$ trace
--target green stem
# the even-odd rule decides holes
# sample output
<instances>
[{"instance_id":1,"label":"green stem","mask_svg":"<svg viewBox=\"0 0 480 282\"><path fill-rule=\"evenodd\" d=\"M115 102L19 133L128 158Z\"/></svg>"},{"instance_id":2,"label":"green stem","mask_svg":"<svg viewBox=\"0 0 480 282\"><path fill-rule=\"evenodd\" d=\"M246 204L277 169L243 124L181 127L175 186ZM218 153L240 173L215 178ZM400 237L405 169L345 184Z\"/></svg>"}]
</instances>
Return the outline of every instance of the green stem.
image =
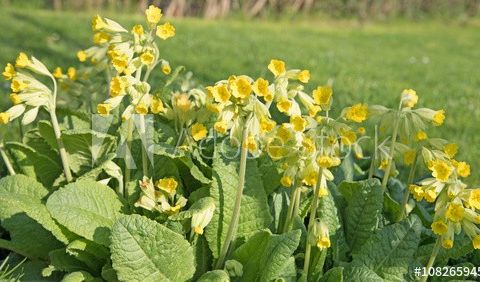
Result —
<instances>
[{"instance_id":1,"label":"green stem","mask_svg":"<svg viewBox=\"0 0 480 282\"><path fill-rule=\"evenodd\" d=\"M17 248L17 246L11 242L7 240L1 239L0 240L0 249L5 249L10 251L21 255L25 257L28 257L28 254Z\"/></svg>"},{"instance_id":2,"label":"green stem","mask_svg":"<svg viewBox=\"0 0 480 282\"><path fill-rule=\"evenodd\" d=\"M148 144L147 145L146 128L146 124L145 117L144 115L140 115L139 133L141 137L142 146L142 163L143 175L148 177L149 175L149 170L148 161L149 163L146 147Z\"/></svg>"},{"instance_id":3,"label":"green stem","mask_svg":"<svg viewBox=\"0 0 480 282\"><path fill-rule=\"evenodd\" d=\"M3 142L0 142L0 154L10 175L14 175L16 174L10 161L4 149L4 145Z\"/></svg>"},{"instance_id":4,"label":"green stem","mask_svg":"<svg viewBox=\"0 0 480 282\"><path fill-rule=\"evenodd\" d=\"M374 149L373 153L370 167L369 172L368 179L372 179L375 169L377 159L378 145L378 125L375 125L374 136Z\"/></svg>"},{"instance_id":5,"label":"green stem","mask_svg":"<svg viewBox=\"0 0 480 282\"><path fill-rule=\"evenodd\" d=\"M311 250L312 245L311 244L309 239L309 235L312 230L316 215L316 211L318 207L318 195L320 188L323 176L323 170L324 169L320 168L318 177L314 192L312 204L310 208L310 212L306 243L304 263L304 267L303 271L305 276L308 282L308 275L310 262Z\"/></svg>"},{"instance_id":6,"label":"green stem","mask_svg":"<svg viewBox=\"0 0 480 282\"><path fill-rule=\"evenodd\" d=\"M435 260L439 252L441 245L441 240L439 236L437 239L431 255L425 269L426 269L426 275L422 277L421 282L426 282L429 276L428 277L428 272L431 267L433 267Z\"/></svg>"},{"instance_id":7,"label":"green stem","mask_svg":"<svg viewBox=\"0 0 480 282\"><path fill-rule=\"evenodd\" d=\"M21 122L21 119L18 119L18 125L20 138L20 142L23 142L24 135L23 126Z\"/></svg>"},{"instance_id":8,"label":"green stem","mask_svg":"<svg viewBox=\"0 0 480 282\"><path fill-rule=\"evenodd\" d=\"M220 253L219 258L216 265L216 268L219 269L223 267L224 261L228 253L231 244L235 236L237 230L240 214L241 202L245 181L246 165L247 161L248 149L246 145L248 136L248 124L250 119L248 119L246 123L242 134L241 151L239 173L239 179L233 212L231 222L228 229L225 240Z\"/></svg>"},{"instance_id":9,"label":"green stem","mask_svg":"<svg viewBox=\"0 0 480 282\"><path fill-rule=\"evenodd\" d=\"M283 228L283 232L281 233L285 233L289 231L291 223L295 215L294 214L294 208L296 205L298 195L297 191L301 190L295 185L292 192L291 193L290 197L290 201L288 209Z\"/></svg>"},{"instance_id":10,"label":"green stem","mask_svg":"<svg viewBox=\"0 0 480 282\"><path fill-rule=\"evenodd\" d=\"M393 159L395 151L396 140L397 140L400 123L400 117L401 105L402 105L400 102L400 106L395 118L393 131L392 136L390 149L388 157L388 162L386 170L384 172L384 176L382 182L382 186L385 190L386 189L390 174L390 173L392 166Z\"/></svg>"},{"instance_id":11,"label":"green stem","mask_svg":"<svg viewBox=\"0 0 480 282\"><path fill-rule=\"evenodd\" d=\"M65 179L66 177L67 182L72 182L73 178L71 172L69 164L68 156L62 139L61 136L61 131L59 126L57 117L55 112L55 108L54 108L50 110L50 114L53 128L58 147L60 156L62 163L64 171Z\"/></svg>"},{"instance_id":12,"label":"green stem","mask_svg":"<svg viewBox=\"0 0 480 282\"><path fill-rule=\"evenodd\" d=\"M415 176L417 161L418 163L418 150L416 150L414 160L411 167L407 181L407 186L404 193L404 197L402 203L402 209L401 214L400 214L402 218L406 218L407 216L407 207L409 199L410 191L409 193L408 185L412 184Z\"/></svg>"},{"instance_id":13,"label":"green stem","mask_svg":"<svg viewBox=\"0 0 480 282\"><path fill-rule=\"evenodd\" d=\"M131 152L133 136L133 120L131 117L128 121L127 132L126 143L126 147L127 153L125 156L125 173L124 182L125 192L128 188L128 183L130 182L131 176L131 171L129 167L131 160L130 155L131 157Z\"/></svg>"}]
</instances>

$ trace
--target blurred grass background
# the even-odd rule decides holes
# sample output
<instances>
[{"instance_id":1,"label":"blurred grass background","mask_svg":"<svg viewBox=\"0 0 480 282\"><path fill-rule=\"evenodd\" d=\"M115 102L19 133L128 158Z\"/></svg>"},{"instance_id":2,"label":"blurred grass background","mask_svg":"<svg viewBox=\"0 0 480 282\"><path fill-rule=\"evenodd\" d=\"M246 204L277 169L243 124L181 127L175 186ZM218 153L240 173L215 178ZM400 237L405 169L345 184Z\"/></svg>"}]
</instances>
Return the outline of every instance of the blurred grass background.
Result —
<instances>
[{"instance_id":1,"label":"blurred grass background","mask_svg":"<svg viewBox=\"0 0 480 282\"><path fill-rule=\"evenodd\" d=\"M479 180L480 152L480 78L478 67L480 60L480 31L480 23L475 18L467 21L428 19L418 22L398 18L386 21L359 24L358 20L345 18L337 19L304 16L272 19L268 18L247 18L235 16L226 19L210 20L193 18L173 19L178 34L173 39L160 43L162 56L169 60L172 67L182 65L194 73L194 77L202 84L211 84L232 74L244 74L270 77L266 67L271 57L286 60L288 68L310 69L312 78L306 89L311 90L320 84L333 83L336 109L360 102L371 104L379 103L394 107L403 88L415 88L420 98L419 105L437 109L444 108L447 116L444 126L432 130L429 135L433 137L442 137L456 142L462 147L458 158L472 163L472 176L466 181L473 184ZM75 52L91 45L90 18L97 12L51 11L37 8L33 9L20 6L4 7L0 10L0 66L12 62L20 50L32 54L46 63L50 68L74 66L78 64L75 57ZM104 11L103 15L112 18L129 27L144 20L141 14ZM2 110L7 108L8 83L1 81L0 88L4 95L0 101Z\"/></svg>"}]
</instances>

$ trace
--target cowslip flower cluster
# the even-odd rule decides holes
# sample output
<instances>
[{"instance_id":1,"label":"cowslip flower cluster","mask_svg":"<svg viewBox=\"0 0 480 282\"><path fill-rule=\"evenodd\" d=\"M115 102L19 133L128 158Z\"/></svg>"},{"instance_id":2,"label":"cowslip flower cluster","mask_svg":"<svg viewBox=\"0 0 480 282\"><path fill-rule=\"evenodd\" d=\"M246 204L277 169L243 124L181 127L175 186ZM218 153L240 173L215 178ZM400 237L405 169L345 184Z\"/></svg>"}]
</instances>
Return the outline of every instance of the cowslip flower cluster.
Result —
<instances>
[{"instance_id":1,"label":"cowslip flower cluster","mask_svg":"<svg viewBox=\"0 0 480 282\"><path fill-rule=\"evenodd\" d=\"M157 211L168 216L176 214L187 204L187 199L177 193L178 183L174 178L170 177L160 179L154 183L151 178L144 177L143 179L139 181L139 186L141 190L141 196L135 204L136 207L140 207L147 210L153 211Z\"/></svg>"}]
</instances>

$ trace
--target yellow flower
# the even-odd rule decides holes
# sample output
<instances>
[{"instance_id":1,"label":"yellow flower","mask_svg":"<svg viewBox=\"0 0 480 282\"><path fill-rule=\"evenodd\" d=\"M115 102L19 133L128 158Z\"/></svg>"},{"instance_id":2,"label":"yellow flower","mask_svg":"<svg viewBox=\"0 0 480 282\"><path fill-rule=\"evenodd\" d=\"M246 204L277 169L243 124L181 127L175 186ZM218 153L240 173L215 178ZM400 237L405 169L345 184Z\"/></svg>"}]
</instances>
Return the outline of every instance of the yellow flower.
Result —
<instances>
[{"instance_id":1,"label":"yellow flower","mask_svg":"<svg viewBox=\"0 0 480 282\"><path fill-rule=\"evenodd\" d=\"M480 210L480 187L479 189L475 189L471 190L468 198L468 202L469 206L470 206L478 210Z\"/></svg>"},{"instance_id":2,"label":"yellow flower","mask_svg":"<svg viewBox=\"0 0 480 282\"><path fill-rule=\"evenodd\" d=\"M8 62L4 69L4 72L2 74L4 78L4 79L9 80L13 78L16 74L15 70L13 65L9 63Z\"/></svg>"},{"instance_id":3,"label":"yellow flower","mask_svg":"<svg viewBox=\"0 0 480 282\"><path fill-rule=\"evenodd\" d=\"M269 64L268 67L268 68L274 75L276 77L285 73L286 71L284 62L280 60L272 59Z\"/></svg>"},{"instance_id":4,"label":"yellow flower","mask_svg":"<svg viewBox=\"0 0 480 282\"><path fill-rule=\"evenodd\" d=\"M387 170L385 169L387 168L389 163L388 159L385 159L381 160L379 167L379 169L383 170Z\"/></svg>"},{"instance_id":5,"label":"yellow flower","mask_svg":"<svg viewBox=\"0 0 480 282\"><path fill-rule=\"evenodd\" d=\"M473 238L472 242L474 249L478 249L476 250L480 249L480 234L478 235L477 235Z\"/></svg>"},{"instance_id":6,"label":"yellow flower","mask_svg":"<svg viewBox=\"0 0 480 282\"><path fill-rule=\"evenodd\" d=\"M79 51L78 51L76 55L77 55L78 60L81 62L85 62L87 58L87 55L85 51L81 50Z\"/></svg>"},{"instance_id":7,"label":"yellow flower","mask_svg":"<svg viewBox=\"0 0 480 282\"><path fill-rule=\"evenodd\" d=\"M161 71L166 75L170 74L171 72L171 68L169 64L167 63L162 62L161 67Z\"/></svg>"},{"instance_id":8,"label":"yellow flower","mask_svg":"<svg viewBox=\"0 0 480 282\"><path fill-rule=\"evenodd\" d=\"M456 168L457 172L460 177L464 177L464 178L469 176L471 172L470 169L470 165L465 162L458 162L456 166Z\"/></svg>"},{"instance_id":9,"label":"yellow flower","mask_svg":"<svg viewBox=\"0 0 480 282\"><path fill-rule=\"evenodd\" d=\"M249 150L251 152L255 152L258 148L257 143L254 136L248 136L246 142L244 142L243 146Z\"/></svg>"},{"instance_id":10,"label":"yellow flower","mask_svg":"<svg viewBox=\"0 0 480 282\"><path fill-rule=\"evenodd\" d=\"M276 105L279 111L283 113L288 113L290 110L292 106L292 102L289 100L285 98L283 98L279 102L278 101Z\"/></svg>"},{"instance_id":11,"label":"yellow flower","mask_svg":"<svg viewBox=\"0 0 480 282\"><path fill-rule=\"evenodd\" d=\"M154 61L155 57L154 56L150 51L146 51L140 55L140 59L142 63L143 64L147 65L151 65Z\"/></svg>"},{"instance_id":12,"label":"yellow flower","mask_svg":"<svg viewBox=\"0 0 480 282\"><path fill-rule=\"evenodd\" d=\"M464 218L465 212L464 208L461 204L455 203L450 203L445 214L446 218L454 222L458 222L460 221Z\"/></svg>"},{"instance_id":13,"label":"yellow flower","mask_svg":"<svg viewBox=\"0 0 480 282\"><path fill-rule=\"evenodd\" d=\"M433 189L426 189L424 192L424 197L427 202L432 203L436 200L437 196L438 196L435 190Z\"/></svg>"},{"instance_id":14,"label":"yellow flower","mask_svg":"<svg viewBox=\"0 0 480 282\"><path fill-rule=\"evenodd\" d=\"M347 145L347 146L351 145L355 143L357 139L356 133L350 130L341 130L341 141L343 145Z\"/></svg>"},{"instance_id":15,"label":"yellow flower","mask_svg":"<svg viewBox=\"0 0 480 282\"><path fill-rule=\"evenodd\" d=\"M19 92L25 89L28 85L22 81L14 78L12 81L11 86L11 90L16 93L17 92Z\"/></svg>"},{"instance_id":16,"label":"yellow flower","mask_svg":"<svg viewBox=\"0 0 480 282\"><path fill-rule=\"evenodd\" d=\"M448 226L446 224L443 220L437 220L439 221L434 221L431 226L433 232L438 235L442 235L446 234L448 230Z\"/></svg>"},{"instance_id":17,"label":"yellow flower","mask_svg":"<svg viewBox=\"0 0 480 282\"><path fill-rule=\"evenodd\" d=\"M61 78L63 76L62 69L59 67L55 68L55 69L53 73L53 76L56 78Z\"/></svg>"},{"instance_id":18,"label":"yellow flower","mask_svg":"<svg viewBox=\"0 0 480 282\"><path fill-rule=\"evenodd\" d=\"M162 101L159 99L155 97L153 99L152 97L151 105L150 105L152 113L156 114L160 113L164 111L164 107Z\"/></svg>"},{"instance_id":19,"label":"yellow flower","mask_svg":"<svg viewBox=\"0 0 480 282\"><path fill-rule=\"evenodd\" d=\"M404 107L406 107L411 108L415 106L418 101L418 97L415 90L411 89L406 89L402 91L401 97L402 103Z\"/></svg>"},{"instance_id":20,"label":"yellow flower","mask_svg":"<svg viewBox=\"0 0 480 282\"><path fill-rule=\"evenodd\" d=\"M97 112L102 116L108 116L111 110L111 105L109 104L98 104L97 107Z\"/></svg>"},{"instance_id":21,"label":"yellow flower","mask_svg":"<svg viewBox=\"0 0 480 282\"><path fill-rule=\"evenodd\" d=\"M92 29L93 31L97 31L102 29L106 27L107 25L103 19L98 15L97 15L93 17L92 22Z\"/></svg>"},{"instance_id":22,"label":"yellow flower","mask_svg":"<svg viewBox=\"0 0 480 282\"><path fill-rule=\"evenodd\" d=\"M160 38L164 40L165 40L171 37L175 36L175 27L169 23L168 22L164 24L157 27L156 35Z\"/></svg>"},{"instance_id":23,"label":"yellow flower","mask_svg":"<svg viewBox=\"0 0 480 282\"><path fill-rule=\"evenodd\" d=\"M207 103L206 108L207 106L207 110L211 111L209 112L217 113L217 114L221 112L223 108L222 105L218 104Z\"/></svg>"},{"instance_id":24,"label":"yellow flower","mask_svg":"<svg viewBox=\"0 0 480 282\"><path fill-rule=\"evenodd\" d=\"M9 122L10 118L10 114L7 112L4 112L0 113L0 124L7 124Z\"/></svg>"},{"instance_id":25,"label":"yellow flower","mask_svg":"<svg viewBox=\"0 0 480 282\"><path fill-rule=\"evenodd\" d=\"M162 12L160 8L153 6L155 5L151 5L147 8L145 12L148 24L154 25L157 24L160 20L162 16Z\"/></svg>"},{"instance_id":26,"label":"yellow flower","mask_svg":"<svg viewBox=\"0 0 480 282\"><path fill-rule=\"evenodd\" d=\"M327 86L319 86L314 90L312 94L315 102L318 105L323 105L321 106L329 105L331 101L331 99L333 95L333 91L331 87Z\"/></svg>"},{"instance_id":27,"label":"yellow flower","mask_svg":"<svg viewBox=\"0 0 480 282\"><path fill-rule=\"evenodd\" d=\"M287 176L283 176L280 180L280 183L285 187L291 187L292 185L292 181L291 177Z\"/></svg>"},{"instance_id":28,"label":"yellow flower","mask_svg":"<svg viewBox=\"0 0 480 282\"><path fill-rule=\"evenodd\" d=\"M360 123L366 120L368 116L368 109L367 105L359 103L348 108L347 109L345 115L345 119Z\"/></svg>"},{"instance_id":29,"label":"yellow flower","mask_svg":"<svg viewBox=\"0 0 480 282\"><path fill-rule=\"evenodd\" d=\"M216 102L223 103L225 103L230 99L231 95L226 85L222 84L218 84L220 85L215 86L213 90L213 96Z\"/></svg>"},{"instance_id":30,"label":"yellow flower","mask_svg":"<svg viewBox=\"0 0 480 282\"><path fill-rule=\"evenodd\" d=\"M67 76L72 80L76 80L77 78L76 69L72 67L69 67L67 70Z\"/></svg>"},{"instance_id":31,"label":"yellow flower","mask_svg":"<svg viewBox=\"0 0 480 282\"><path fill-rule=\"evenodd\" d=\"M317 180L318 176L318 173L314 171L311 171L311 172L307 174L303 180L303 182L305 185L312 186L316 185Z\"/></svg>"},{"instance_id":32,"label":"yellow flower","mask_svg":"<svg viewBox=\"0 0 480 282\"><path fill-rule=\"evenodd\" d=\"M440 110L436 112L433 117L433 123L435 126L439 126L442 125L445 119L445 112L444 110Z\"/></svg>"},{"instance_id":33,"label":"yellow flower","mask_svg":"<svg viewBox=\"0 0 480 282\"><path fill-rule=\"evenodd\" d=\"M184 94L180 94L182 95L178 95L175 99L176 105L181 111L185 112L189 111L191 107L191 103L188 97L188 95Z\"/></svg>"},{"instance_id":34,"label":"yellow flower","mask_svg":"<svg viewBox=\"0 0 480 282\"><path fill-rule=\"evenodd\" d=\"M127 82L124 78L117 76L115 77L113 77L110 83L110 96L113 97L119 96L124 90L127 86Z\"/></svg>"},{"instance_id":35,"label":"yellow flower","mask_svg":"<svg viewBox=\"0 0 480 282\"><path fill-rule=\"evenodd\" d=\"M28 57L25 53L21 52L18 56L16 60L16 67L23 68L28 67L31 63Z\"/></svg>"},{"instance_id":36,"label":"yellow flower","mask_svg":"<svg viewBox=\"0 0 480 282\"><path fill-rule=\"evenodd\" d=\"M334 166L334 159L329 156L319 156L317 159L317 164L322 168L326 169L331 167Z\"/></svg>"},{"instance_id":37,"label":"yellow flower","mask_svg":"<svg viewBox=\"0 0 480 282\"><path fill-rule=\"evenodd\" d=\"M148 114L148 108L146 104L142 102L138 103L135 107L135 112L138 114L144 115Z\"/></svg>"},{"instance_id":38,"label":"yellow flower","mask_svg":"<svg viewBox=\"0 0 480 282\"><path fill-rule=\"evenodd\" d=\"M267 146L267 152L271 158L276 159L282 158L285 154L286 153L282 145L274 145L270 143Z\"/></svg>"},{"instance_id":39,"label":"yellow flower","mask_svg":"<svg viewBox=\"0 0 480 282\"><path fill-rule=\"evenodd\" d=\"M452 248L454 244L452 240L450 239L446 239L442 241L442 247L446 249L450 249Z\"/></svg>"},{"instance_id":40,"label":"yellow flower","mask_svg":"<svg viewBox=\"0 0 480 282\"><path fill-rule=\"evenodd\" d=\"M310 72L307 70L303 70L298 74L297 78L300 82L304 83L308 83L308 82L310 79Z\"/></svg>"},{"instance_id":41,"label":"yellow flower","mask_svg":"<svg viewBox=\"0 0 480 282\"><path fill-rule=\"evenodd\" d=\"M447 182L452 172L452 167L448 165L445 161L439 160L437 160L433 162L431 167L429 168L432 172L432 176L436 178L436 179L441 182Z\"/></svg>"},{"instance_id":42,"label":"yellow flower","mask_svg":"<svg viewBox=\"0 0 480 282\"><path fill-rule=\"evenodd\" d=\"M366 134L366 129L363 127L359 127L357 130L357 132L358 134L363 136L364 135Z\"/></svg>"},{"instance_id":43,"label":"yellow flower","mask_svg":"<svg viewBox=\"0 0 480 282\"><path fill-rule=\"evenodd\" d=\"M252 91L252 87L250 83L246 78L242 77L241 77L237 79L236 80L233 89L233 95L238 98L244 99L248 97L251 93Z\"/></svg>"},{"instance_id":44,"label":"yellow flower","mask_svg":"<svg viewBox=\"0 0 480 282\"><path fill-rule=\"evenodd\" d=\"M317 241L317 247L320 249L325 249L330 247L331 245L331 243L329 237L325 236L321 236Z\"/></svg>"},{"instance_id":45,"label":"yellow flower","mask_svg":"<svg viewBox=\"0 0 480 282\"><path fill-rule=\"evenodd\" d=\"M302 143L302 145L307 152L313 153L315 150L315 145L314 141L310 138L306 137L307 138L303 138Z\"/></svg>"},{"instance_id":46,"label":"yellow flower","mask_svg":"<svg viewBox=\"0 0 480 282\"><path fill-rule=\"evenodd\" d=\"M140 36L144 34L144 30L142 25L138 24L134 25L132 29L132 33L133 33Z\"/></svg>"},{"instance_id":47,"label":"yellow flower","mask_svg":"<svg viewBox=\"0 0 480 282\"><path fill-rule=\"evenodd\" d=\"M225 134L227 131L227 123L225 121L221 120L222 121L217 121L214 125L214 129L218 132L222 134Z\"/></svg>"},{"instance_id":48,"label":"yellow flower","mask_svg":"<svg viewBox=\"0 0 480 282\"><path fill-rule=\"evenodd\" d=\"M269 87L269 82L266 80L262 78L259 78L254 82L253 86L253 90L257 96L266 97L272 94L271 93L271 92L268 87Z\"/></svg>"},{"instance_id":49,"label":"yellow flower","mask_svg":"<svg viewBox=\"0 0 480 282\"><path fill-rule=\"evenodd\" d=\"M207 135L207 129L203 124L199 123L195 123L191 128L191 133L194 140L197 141L204 139Z\"/></svg>"},{"instance_id":50,"label":"yellow flower","mask_svg":"<svg viewBox=\"0 0 480 282\"><path fill-rule=\"evenodd\" d=\"M419 131L417 132L415 137L417 141L422 141L427 139L428 137L427 133L423 131Z\"/></svg>"},{"instance_id":51,"label":"yellow flower","mask_svg":"<svg viewBox=\"0 0 480 282\"><path fill-rule=\"evenodd\" d=\"M283 142L287 142L288 140L292 138L292 134L289 129L284 125L286 124L283 124L279 127L278 128L276 134Z\"/></svg>"},{"instance_id":52,"label":"yellow flower","mask_svg":"<svg viewBox=\"0 0 480 282\"><path fill-rule=\"evenodd\" d=\"M14 93L13 93L11 94L10 95L10 99L14 105L20 104L22 102L20 96L18 94Z\"/></svg>"},{"instance_id":53,"label":"yellow flower","mask_svg":"<svg viewBox=\"0 0 480 282\"><path fill-rule=\"evenodd\" d=\"M276 124L275 121L269 119L264 117L261 117L260 122L260 127L262 132L268 132L272 131Z\"/></svg>"},{"instance_id":54,"label":"yellow flower","mask_svg":"<svg viewBox=\"0 0 480 282\"><path fill-rule=\"evenodd\" d=\"M321 198L326 196L330 193L328 193L328 189L325 187L320 187L320 189L318 191L317 197Z\"/></svg>"},{"instance_id":55,"label":"yellow flower","mask_svg":"<svg viewBox=\"0 0 480 282\"><path fill-rule=\"evenodd\" d=\"M414 150L407 150L404 154L404 162L406 166L412 165L415 159L416 153L416 151Z\"/></svg>"},{"instance_id":56,"label":"yellow flower","mask_svg":"<svg viewBox=\"0 0 480 282\"><path fill-rule=\"evenodd\" d=\"M304 131L306 126L307 126L307 121L303 118L300 116L293 116L290 118L290 122L293 126L294 130L298 132L302 132Z\"/></svg>"},{"instance_id":57,"label":"yellow flower","mask_svg":"<svg viewBox=\"0 0 480 282\"><path fill-rule=\"evenodd\" d=\"M409 186L409 190L410 192L413 196L416 201L421 201L424 197L425 194L423 188L417 185L412 184L410 185Z\"/></svg>"},{"instance_id":58,"label":"yellow flower","mask_svg":"<svg viewBox=\"0 0 480 282\"><path fill-rule=\"evenodd\" d=\"M104 32L98 32L94 34L93 39L93 43L99 45L105 43L107 43L111 38L109 34Z\"/></svg>"},{"instance_id":59,"label":"yellow flower","mask_svg":"<svg viewBox=\"0 0 480 282\"><path fill-rule=\"evenodd\" d=\"M176 180L172 177L167 177L169 178L163 178L157 181L156 186L157 187L161 190L162 190L168 193L169 194L174 194L178 186L178 184Z\"/></svg>"},{"instance_id":60,"label":"yellow flower","mask_svg":"<svg viewBox=\"0 0 480 282\"><path fill-rule=\"evenodd\" d=\"M454 143L449 143L451 144L446 144L443 149L444 153L450 158L454 158L455 156L458 152L458 145Z\"/></svg>"}]
</instances>

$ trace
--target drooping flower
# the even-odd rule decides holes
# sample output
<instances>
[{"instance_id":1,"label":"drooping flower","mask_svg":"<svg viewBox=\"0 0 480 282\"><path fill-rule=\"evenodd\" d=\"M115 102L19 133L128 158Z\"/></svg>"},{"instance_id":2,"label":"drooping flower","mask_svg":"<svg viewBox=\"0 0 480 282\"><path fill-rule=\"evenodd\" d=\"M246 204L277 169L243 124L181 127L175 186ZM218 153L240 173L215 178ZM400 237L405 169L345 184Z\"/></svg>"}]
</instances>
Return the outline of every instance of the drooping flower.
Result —
<instances>
[{"instance_id":1,"label":"drooping flower","mask_svg":"<svg viewBox=\"0 0 480 282\"><path fill-rule=\"evenodd\" d=\"M353 121L358 123L362 122L366 120L368 116L368 106L364 104L359 103L352 106L346 109L345 114L345 118L348 120Z\"/></svg>"},{"instance_id":2,"label":"drooping flower","mask_svg":"<svg viewBox=\"0 0 480 282\"><path fill-rule=\"evenodd\" d=\"M402 103L404 107L412 108L413 107L417 104L418 100L418 97L415 90L411 89L406 89L402 91L401 97Z\"/></svg>"},{"instance_id":3,"label":"drooping flower","mask_svg":"<svg viewBox=\"0 0 480 282\"><path fill-rule=\"evenodd\" d=\"M157 24L160 20L162 16L162 12L160 8L153 6L155 5L151 5L146 9L145 13L147 20L148 23L152 25L153 25Z\"/></svg>"},{"instance_id":4,"label":"drooping flower","mask_svg":"<svg viewBox=\"0 0 480 282\"><path fill-rule=\"evenodd\" d=\"M285 62L276 59L272 59L269 64L268 67L269 70L273 73L275 77L279 77L277 76L281 75L285 74L286 71L285 66Z\"/></svg>"},{"instance_id":5,"label":"drooping flower","mask_svg":"<svg viewBox=\"0 0 480 282\"><path fill-rule=\"evenodd\" d=\"M175 27L169 23L168 22L164 24L157 27L156 35L160 38L164 40L165 40L174 36L175 36Z\"/></svg>"},{"instance_id":6,"label":"drooping flower","mask_svg":"<svg viewBox=\"0 0 480 282\"><path fill-rule=\"evenodd\" d=\"M195 123L191 128L191 133L194 140L197 141L204 139L207 135L207 129L203 124L199 123Z\"/></svg>"}]
</instances>

